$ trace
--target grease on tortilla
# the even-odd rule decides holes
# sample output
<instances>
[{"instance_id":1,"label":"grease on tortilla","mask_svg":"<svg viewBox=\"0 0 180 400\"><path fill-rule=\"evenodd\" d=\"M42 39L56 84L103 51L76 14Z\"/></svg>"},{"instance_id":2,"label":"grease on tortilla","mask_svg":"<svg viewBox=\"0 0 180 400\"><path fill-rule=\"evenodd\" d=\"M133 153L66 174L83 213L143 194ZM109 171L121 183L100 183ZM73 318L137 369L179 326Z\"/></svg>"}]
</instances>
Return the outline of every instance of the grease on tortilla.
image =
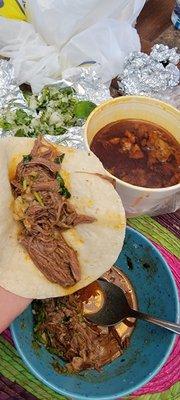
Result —
<instances>
[{"instance_id":1,"label":"grease on tortilla","mask_svg":"<svg viewBox=\"0 0 180 400\"><path fill-rule=\"evenodd\" d=\"M111 211L110 212L106 212L106 213L104 216L100 216L98 219L97 223L103 225L103 226L115 229L121 229L126 226L125 225L124 216L118 213Z\"/></svg>"},{"instance_id":2,"label":"grease on tortilla","mask_svg":"<svg viewBox=\"0 0 180 400\"><path fill-rule=\"evenodd\" d=\"M14 179L16 172L17 165L22 161L22 159L23 155L21 153L17 153L19 154L14 155L11 159L8 166L8 171L9 179L10 181Z\"/></svg>"}]
</instances>

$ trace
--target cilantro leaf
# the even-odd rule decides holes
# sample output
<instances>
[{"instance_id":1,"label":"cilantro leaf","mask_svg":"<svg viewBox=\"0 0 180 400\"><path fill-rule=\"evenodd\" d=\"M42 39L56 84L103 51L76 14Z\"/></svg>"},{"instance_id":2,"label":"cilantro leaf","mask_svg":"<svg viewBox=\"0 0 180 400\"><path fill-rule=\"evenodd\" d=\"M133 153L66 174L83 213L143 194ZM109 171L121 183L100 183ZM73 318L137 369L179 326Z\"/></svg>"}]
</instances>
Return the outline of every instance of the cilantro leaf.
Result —
<instances>
[{"instance_id":1,"label":"cilantro leaf","mask_svg":"<svg viewBox=\"0 0 180 400\"><path fill-rule=\"evenodd\" d=\"M59 193L66 198L70 198L71 196L70 192L68 190L65 186L65 184L64 180L61 175L57 172L56 175L56 179L59 185Z\"/></svg>"},{"instance_id":2,"label":"cilantro leaf","mask_svg":"<svg viewBox=\"0 0 180 400\"><path fill-rule=\"evenodd\" d=\"M1 128L6 131L10 131L12 128L12 124L8 122L7 121L5 117L1 117L0 120L0 128Z\"/></svg>"},{"instance_id":3,"label":"cilantro leaf","mask_svg":"<svg viewBox=\"0 0 180 400\"><path fill-rule=\"evenodd\" d=\"M28 155L23 155L23 162L24 164L28 164L32 159L32 157L29 153Z\"/></svg>"},{"instance_id":4,"label":"cilantro leaf","mask_svg":"<svg viewBox=\"0 0 180 400\"><path fill-rule=\"evenodd\" d=\"M18 109L17 111L16 109L15 118L15 123L18 125L30 125L31 121L33 117L25 112L23 109Z\"/></svg>"}]
</instances>

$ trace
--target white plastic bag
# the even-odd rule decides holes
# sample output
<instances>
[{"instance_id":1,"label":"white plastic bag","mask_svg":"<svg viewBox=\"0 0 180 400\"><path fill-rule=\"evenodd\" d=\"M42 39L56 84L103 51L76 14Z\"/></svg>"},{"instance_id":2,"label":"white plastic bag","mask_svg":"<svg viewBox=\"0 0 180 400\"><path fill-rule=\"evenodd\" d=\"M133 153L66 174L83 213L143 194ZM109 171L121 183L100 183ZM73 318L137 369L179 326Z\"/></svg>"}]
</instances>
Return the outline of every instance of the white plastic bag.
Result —
<instances>
[{"instance_id":1,"label":"white plastic bag","mask_svg":"<svg viewBox=\"0 0 180 400\"><path fill-rule=\"evenodd\" d=\"M28 19L34 26L37 32L39 32L46 42L47 44L56 46L58 50L61 50L64 45L76 35L91 27L105 18L108 18L121 21L126 21L133 24L145 3L145 0L27 0L26 4L26 8Z\"/></svg>"},{"instance_id":2,"label":"white plastic bag","mask_svg":"<svg viewBox=\"0 0 180 400\"><path fill-rule=\"evenodd\" d=\"M139 37L136 31L132 26L144 4L145 0L64 0L29 0L27 3L27 10L30 23L10 20L4 18L0 18L0 54L4 56L10 57L14 67L16 80L19 84L25 82L30 84L34 93L39 92L43 86L52 83L56 81L66 69L77 66L83 62L92 61L98 62L100 67L99 72L104 81L108 81L118 73L120 72L125 57L130 51L140 51L140 42Z\"/></svg>"},{"instance_id":3,"label":"white plastic bag","mask_svg":"<svg viewBox=\"0 0 180 400\"><path fill-rule=\"evenodd\" d=\"M119 23L118 21L111 19L102 19L100 22L81 32L72 38L62 49L60 54L61 64L61 70L63 71L68 68L79 65L84 62L95 61L100 64L100 68L99 72L102 78L105 82L110 80L121 72L121 68L123 64L124 59L131 51L135 50L140 51L140 44L139 37L135 29L127 22L123 22Z\"/></svg>"},{"instance_id":4,"label":"white plastic bag","mask_svg":"<svg viewBox=\"0 0 180 400\"><path fill-rule=\"evenodd\" d=\"M59 60L59 55L55 47L46 45L46 44L35 31L31 24L24 22L0 17L0 53L2 56L9 57L14 68L14 75L16 80L19 85L23 83L29 83L33 91L37 93L41 90L43 86L53 83L56 78L61 75Z\"/></svg>"}]
</instances>

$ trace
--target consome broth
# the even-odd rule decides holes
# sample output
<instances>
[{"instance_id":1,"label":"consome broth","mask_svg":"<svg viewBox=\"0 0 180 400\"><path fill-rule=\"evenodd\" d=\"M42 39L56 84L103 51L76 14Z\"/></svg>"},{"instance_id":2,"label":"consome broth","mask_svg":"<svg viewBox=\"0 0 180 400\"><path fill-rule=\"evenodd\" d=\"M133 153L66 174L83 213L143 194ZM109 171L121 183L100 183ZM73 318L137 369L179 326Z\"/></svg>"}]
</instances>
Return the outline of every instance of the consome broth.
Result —
<instances>
[{"instance_id":1,"label":"consome broth","mask_svg":"<svg viewBox=\"0 0 180 400\"><path fill-rule=\"evenodd\" d=\"M114 122L107 125L97 132L92 141L90 148L102 162L104 166L111 174L124 181L137 186L152 188L161 188L175 185L180 182L180 145L174 137L169 132L157 125L146 121L131 119L127 119Z\"/></svg>"}]
</instances>

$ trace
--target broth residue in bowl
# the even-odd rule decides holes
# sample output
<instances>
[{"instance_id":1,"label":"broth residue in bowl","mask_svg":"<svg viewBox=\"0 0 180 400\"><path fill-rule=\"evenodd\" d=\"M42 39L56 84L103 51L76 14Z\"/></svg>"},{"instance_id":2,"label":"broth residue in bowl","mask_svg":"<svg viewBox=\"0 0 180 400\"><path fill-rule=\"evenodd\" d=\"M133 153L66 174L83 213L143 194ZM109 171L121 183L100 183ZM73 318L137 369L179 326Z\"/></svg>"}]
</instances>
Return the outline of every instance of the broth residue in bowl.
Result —
<instances>
[{"instance_id":1,"label":"broth residue in bowl","mask_svg":"<svg viewBox=\"0 0 180 400\"><path fill-rule=\"evenodd\" d=\"M131 119L127 119L114 122L107 125L97 132L92 141L90 148L102 162L104 166L111 174L124 181L137 186L152 188L161 188L175 185L180 182L180 145L174 137L169 132L157 125L146 121Z\"/></svg>"}]
</instances>

